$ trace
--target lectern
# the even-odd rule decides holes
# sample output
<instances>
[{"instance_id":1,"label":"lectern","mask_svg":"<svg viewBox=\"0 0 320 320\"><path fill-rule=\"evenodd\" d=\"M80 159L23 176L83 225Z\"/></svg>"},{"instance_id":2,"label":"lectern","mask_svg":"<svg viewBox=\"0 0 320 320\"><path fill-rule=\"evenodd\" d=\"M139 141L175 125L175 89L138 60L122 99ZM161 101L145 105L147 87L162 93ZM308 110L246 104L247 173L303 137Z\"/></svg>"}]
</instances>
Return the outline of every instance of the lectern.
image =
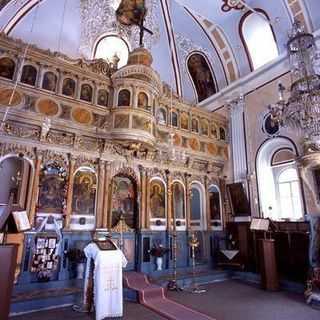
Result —
<instances>
[{"instance_id":1,"label":"lectern","mask_svg":"<svg viewBox=\"0 0 320 320\"><path fill-rule=\"evenodd\" d=\"M9 316L10 308L10 304L14 280L16 265L18 246L13 244L14 245L6 244L0 244L0 310L1 320L7 320ZM9 217L11 213L12 203L13 198L11 198L8 205L0 206L0 231L6 231L7 223Z\"/></svg>"}]
</instances>

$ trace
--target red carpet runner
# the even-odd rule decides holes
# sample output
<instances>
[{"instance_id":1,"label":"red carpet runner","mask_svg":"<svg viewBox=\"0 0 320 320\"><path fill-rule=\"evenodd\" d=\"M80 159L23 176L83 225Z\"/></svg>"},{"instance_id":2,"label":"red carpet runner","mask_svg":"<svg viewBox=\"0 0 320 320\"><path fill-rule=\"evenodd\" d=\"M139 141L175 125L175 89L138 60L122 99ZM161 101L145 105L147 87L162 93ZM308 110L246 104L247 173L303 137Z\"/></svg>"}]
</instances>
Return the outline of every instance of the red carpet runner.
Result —
<instances>
[{"instance_id":1,"label":"red carpet runner","mask_svg":"<svg viewBox=\"0 0 320 320\"><path fill-rule=\"evenodd\" d=\"M214 319L204 314L191 309L181 304L175 302L165 297L165 289L157 285L150 283L146 275L141 273L133 272L124 272L124 284L129 288L138 291L139 297L139 302L143 305L157 313L171 320L214 320Z\"/></svg>"}]
</instances>

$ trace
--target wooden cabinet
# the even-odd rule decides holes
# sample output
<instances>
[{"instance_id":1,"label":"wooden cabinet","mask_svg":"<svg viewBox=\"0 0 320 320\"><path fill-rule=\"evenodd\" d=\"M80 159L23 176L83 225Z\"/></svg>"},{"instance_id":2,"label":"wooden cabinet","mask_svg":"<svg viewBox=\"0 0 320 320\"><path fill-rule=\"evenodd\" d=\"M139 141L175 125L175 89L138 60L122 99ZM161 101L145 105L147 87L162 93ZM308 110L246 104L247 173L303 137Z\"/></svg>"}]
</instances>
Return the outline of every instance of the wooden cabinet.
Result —
<instances>
[{"instance_id":1,"label":"wooden cabinet","mask_svg":"<svg viewBox=\"0 0 320 320\"><path fill-rule=\"evenodd\" d=\"M9 245L0 245L0 271L1 269L0 276L0 310L1 320L7 320L10 310L10 306L12 291L14 283L14 278L16 266L17 253L18 247L17 245L13 245L7 244Z\"/></svg>"}]
</instances>

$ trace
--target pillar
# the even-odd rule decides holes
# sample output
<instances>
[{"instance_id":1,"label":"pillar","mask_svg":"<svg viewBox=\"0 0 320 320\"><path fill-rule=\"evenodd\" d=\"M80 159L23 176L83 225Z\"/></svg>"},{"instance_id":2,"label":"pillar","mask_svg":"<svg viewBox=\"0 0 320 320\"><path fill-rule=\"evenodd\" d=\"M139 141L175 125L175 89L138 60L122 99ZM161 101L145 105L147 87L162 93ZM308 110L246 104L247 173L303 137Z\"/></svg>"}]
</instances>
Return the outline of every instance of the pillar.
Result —
<instances>
[{"instance_id":1,"label":"pillar","mask_svg":"<svg viewBox=\"0 0 320 320\"><path fill-rule=\"evenodd\" d=\"M209 188L208 183L208 179L209 178L205 177L205 181L204 185L205 189L205 204L206 218L206 222L207 224L206 229L209 230L211 229L211 218L210 205ZM222 211L221 214L221 218L223 214L223 212ZM221 193L221 188L220 190L220 195ZM222 209L222 204L220 206ZM222 202L222 198L221 196L221 200Z\"/></svg>"},{"instance_id":2,"label":"pillar","mask_svg":"<svg viewBox=\"0 0 320 320\"><path fill-rule=\"evenodd\" d=\"M172 221L173 217L172 202L172 178L169 172L167 174L167 228L169 231L172 230L172 225L173 227Z\"/></svg>"},{"instance_id":3,"label":"pillar","mask_svg":"<svg viewBox=\"0 0 320 320\"><path fill-rule=\"evenodd\" d=\"M38 199L39 191L39 182L41 167L43 156L41 153L37 153L37 157L35 163L34 177L33 181L32 190L31 202L30 209L29 218L31 226L33 226L35 222L34 219L35 221L36 208Z\"/></svg>"},{"instance_id":4,"label":"pillar","mask_svg":"<svg viewBox=\"0 0 320 320\"><path fill-rule=\"evenodd\" d=\"M191 188L188 174L186 174L185 177L186 202L186 226L187 230L190 230L191 228Z\"/></svg>"},{"instance_id":5,"label":"pillar","mask_svg":"<svg viewBox=\"0 0 320 320\"><path fill-rule=\"evenodd\" d=\"M104 210L104 203L105 173L105 162L101 159L99 163L98 180L98 187L97 196L96 215L96 228L100 228L102 225Z\"/></svg>"},{"instance_id":6,"label":"pillar","mask_svg":"<svg viewBox=\"0 0 320 320\"><path fill-rule=\"evenodd\" d=\"M70 224L72 212L73 189L74 179L75 166L75 162L76 162L74 158L70 157L69 166L68 188L67 190L66 209L65 228L65 229L69 229L70 228Z\"/></svg>"},{"instance_id":7,"label":"pillar","mask_svg":"<svg viewBox=\"0 0 320 320\"><path fill-rule=\"evenodd\" d=\"M104 195L104 205L102 221L102 228L106 228L111 229L112 219L112 212L111 214L109 203L110 205L111 187L112 189L111 180L111 163L106 161L105 166L105 176Z\"/></svg>"},{"instance_id":8,"label":"pillar","mask_svg":"<svg viewBox=\"0 0 320 320\"><path fill-rule=\"evenodd\" d=\"M145 217L145 227L146 229L150 229L150 195L151 197L150 192L151 192L150 187L150 177L148 172L146 172L145 184L146 200Z\"/></svg>"},{"instance_id":9,"label":"pillar","mask_svg":"<svg viewBox=\"0 0 320 320\"><path fill-rule=\"evenodd\" d=\"M139 229L143 229L145 228L147 223L146 218L146 173L145 169L141 166L139 166L140 176L140 196L141 194L140 203L140 210L139 225Z\"/></svg>"}]
</instances>

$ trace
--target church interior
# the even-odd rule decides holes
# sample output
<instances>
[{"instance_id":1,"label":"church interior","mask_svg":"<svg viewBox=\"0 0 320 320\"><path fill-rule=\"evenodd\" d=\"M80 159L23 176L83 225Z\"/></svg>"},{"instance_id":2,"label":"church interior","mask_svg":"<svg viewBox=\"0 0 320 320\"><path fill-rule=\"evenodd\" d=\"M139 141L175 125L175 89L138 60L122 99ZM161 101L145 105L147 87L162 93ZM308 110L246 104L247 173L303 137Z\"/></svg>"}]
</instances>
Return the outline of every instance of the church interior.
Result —
<instances>
[{"instance_id":1,"label":"church interior","mask_svg":"<svg viewBox=\"0 0 320 320\"><path fill-rule=\"evenodd\" d=\"M232 320L319 319L320 312L320 4L317 0L1 0L0 5L0 320L107 319Z\"/></svg>"}]
</instances>

